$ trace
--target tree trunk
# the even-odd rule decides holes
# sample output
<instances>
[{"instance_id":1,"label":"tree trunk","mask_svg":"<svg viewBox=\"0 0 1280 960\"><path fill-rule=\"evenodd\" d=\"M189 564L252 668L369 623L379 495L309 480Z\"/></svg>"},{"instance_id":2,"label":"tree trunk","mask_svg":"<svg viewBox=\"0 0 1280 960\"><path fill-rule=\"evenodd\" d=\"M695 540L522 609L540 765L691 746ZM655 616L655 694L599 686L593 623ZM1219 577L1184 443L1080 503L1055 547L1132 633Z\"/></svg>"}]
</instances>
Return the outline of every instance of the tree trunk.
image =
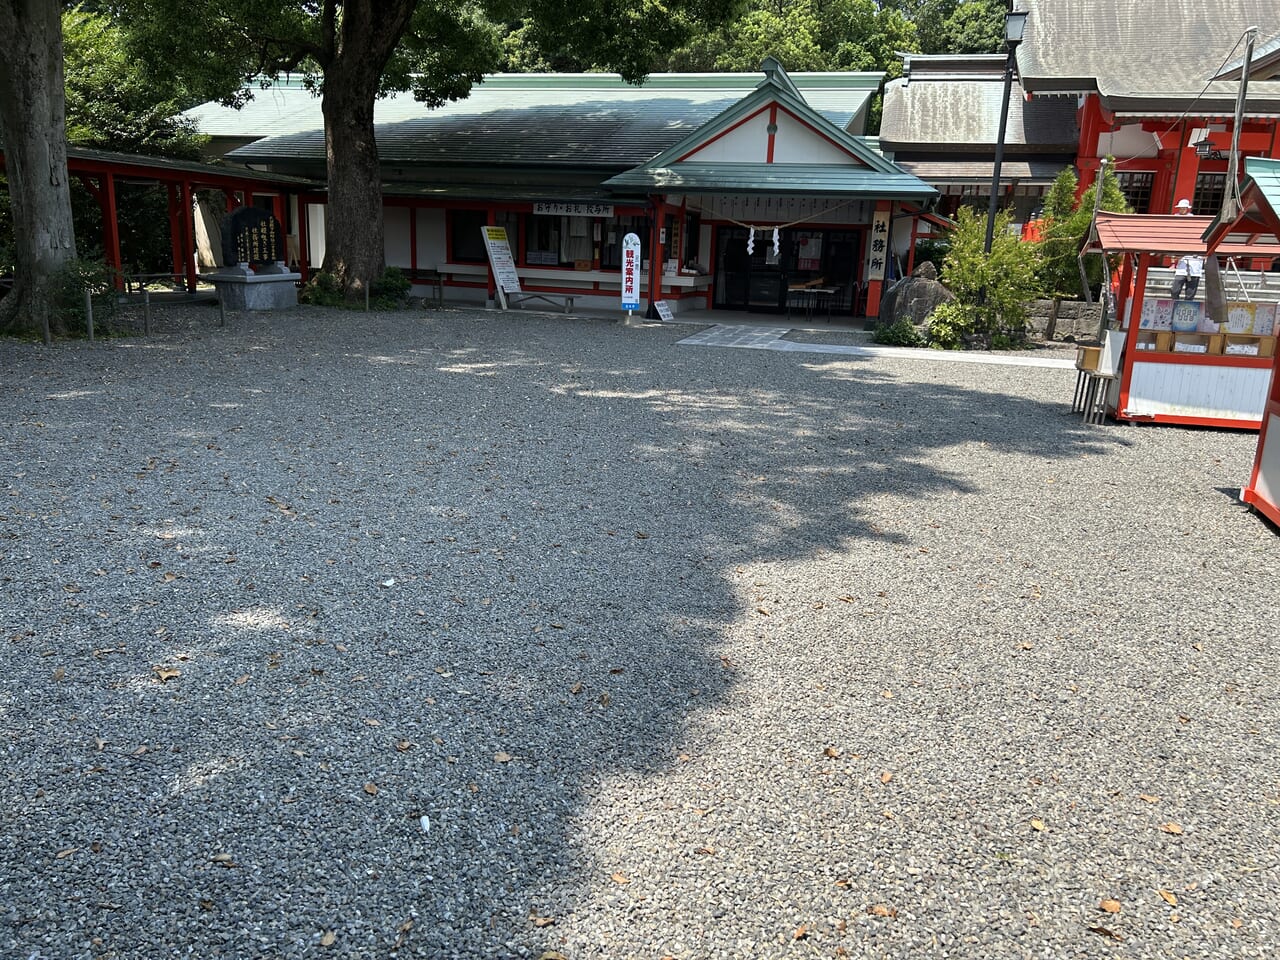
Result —
<instances>
[{"instance_id":1,"label":"tree trunk","mask_svg":"<svg viewBox=\"0 0 1280 960\"><path fill-rule=\"evenodd\" d=\"M363 299L365 288L383 272L385 262L384 225L380 166L373 122L380 68L345 56L326 71L322 108L324 113L328 180L328 200L325 212L325 255L323 269L336 277L350 299Z\"/></svg>"},{"instance_id":2,"label":"tree trunk","mask_svg":"<svg viewBox=\"0 0 1280 960\"><path fill-rule=\"evenodd\" d=\"M41 332L48 343L52 332L59 332L50 304L51 284L61 266L76 255L67 168L61 5L57 0L0 0L0 120L11 199L17 269L14 288L0 303L0 330L13 329Z\"/></svg>"}]
</instances>

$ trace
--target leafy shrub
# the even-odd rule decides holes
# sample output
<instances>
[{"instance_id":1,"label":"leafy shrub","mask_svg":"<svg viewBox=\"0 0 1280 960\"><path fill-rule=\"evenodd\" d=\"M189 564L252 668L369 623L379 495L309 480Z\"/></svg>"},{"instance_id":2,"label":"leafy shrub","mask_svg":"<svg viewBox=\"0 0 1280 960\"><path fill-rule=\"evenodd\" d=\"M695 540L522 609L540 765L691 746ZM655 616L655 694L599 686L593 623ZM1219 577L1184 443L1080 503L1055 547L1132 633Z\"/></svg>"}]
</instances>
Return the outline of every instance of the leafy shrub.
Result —
<instances>
[{"instance_id":1,"label":"leafy shrub","mask_svg":"<svg viewBox=\"0 0 1280 960\"><path fill-rule=\"evenodd\" d=\"M88 290L90 294L96 335L109 333L118 308L115 283L116 273L111 266L100 260L85 258L68 260L53 276L50 287L51 323L54 329L75 333L87 333L87 319L83 294Z\"/></svg>"},{"instance_id":2,"label":"leafy shrub","mask_svg":"<svg viewBox=\"0 0 1280 960\"><path fill-rule=\"evenodd\" d=\"M985 218L966 208L961 208L940 278L957 299L936 309L930 319L929 336L931 345L946 349L1016 345L1026 340L1027 302L1036 298L1041 291L1039 245L1025 242L1009 232L1010 214L1002 211L996 219L990 254L984 252Z\"/></svg>"},{"instance_id":3,"label":"leafy shrub","mask_svg":"<svg viewBox=\"0 0 1280 960\"><path fill-rule=\"evenodd\" d=\"M913 325L907 319L901 319L890 324L878 324L872 333L872 341L879 344L907 347L918 347L923 345L923 341Z\"/></svg>"},{"instance_id":4,"label":"leafy shrub","mask_svg":"<svg viewBox=\"0 0 1280 960\"><path fill-rule=\"evenodd\" d=\"M394 309L405 305L412 283L399 267L387 267L379 277L372 282L370 289L370 307L376 309Z\"/></svg>"},{"instance_id":5,"label":"leafy shrub","mask_svg":"<svg viewBox=\"0 0 1280 960\"><path fill-rule=\"evenodd\" d=\"M299 302L320 306L334 307L345 305L345 299L342 289L336 278L330 273L322 271L313 274L309 280L302 288L299 293Z\"/></svg>"}]
</instances>

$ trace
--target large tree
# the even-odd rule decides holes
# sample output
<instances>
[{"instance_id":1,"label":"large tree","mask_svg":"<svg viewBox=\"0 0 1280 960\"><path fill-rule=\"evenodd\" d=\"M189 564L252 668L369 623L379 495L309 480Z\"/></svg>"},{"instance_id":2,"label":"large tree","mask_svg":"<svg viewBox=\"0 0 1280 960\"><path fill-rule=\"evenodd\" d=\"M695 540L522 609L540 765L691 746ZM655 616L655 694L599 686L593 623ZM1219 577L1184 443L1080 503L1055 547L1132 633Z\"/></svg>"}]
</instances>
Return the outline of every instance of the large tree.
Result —
<instances>
[{"instance_id":1,"label":"large tree","mask_svg":"<svg viewBox=\"0 0 1280 960\"><path fill-rule=\"evenodd\" d=\"M16 281L13 290L0 301L0 330L20 328L41 330L48 340L51 330L49 292L60 267L75 256L75 241L68 184L61 20L61 4L54 0L0 0L0 136L3 140L13 226Z\"/></svg>"},{"instance_id":2,"label":"large tree","mask_svg":"<svg viewBox=\"0 0 1280 960\"><path fill-rule=\"evenodd\" d=\"M697 24L719 22L735 12L738 0L641 0L628 4L600 0L417 0L124 0L139 52L163 70L172 70L175 59L195 91L230 101L244 95L243 80L254 79L265 85L287 73L304 75L322 99L328 179L325 269L334 274L351 296L359 296L384 266L381 178L374 129L374 105L380 95L409 89L428 106L467 96L472 85L501 64L503 25L524 22L527 43L615 70L632 82L642 80L661 50L683 43Z\"/></svg>"}]
</instances>

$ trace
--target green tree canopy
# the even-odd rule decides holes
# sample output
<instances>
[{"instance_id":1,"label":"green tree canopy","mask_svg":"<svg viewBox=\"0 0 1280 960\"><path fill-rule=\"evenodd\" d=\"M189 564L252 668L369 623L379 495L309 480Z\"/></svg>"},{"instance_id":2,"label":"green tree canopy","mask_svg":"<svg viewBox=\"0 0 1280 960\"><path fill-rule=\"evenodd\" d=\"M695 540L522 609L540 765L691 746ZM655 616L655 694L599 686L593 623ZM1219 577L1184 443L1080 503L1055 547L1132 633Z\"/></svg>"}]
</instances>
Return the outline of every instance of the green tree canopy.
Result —
<instances>
[{"instance_id":1,"label":"green tree canopy","mask_svg":"<svg viewBox=\"0 0 1280 960\"><path fill-rule=\"evenodd\" d=\"M1046 195L1044 207L1045 226L1042 232L1040 278L1047 295L1076 300L1085 294L1077 259L1091 225L1098 182L1093 183L1076 201L1078 182L1074 168L1068 167L1061 172ZM1102 195L1100 209L1111 212L1132 212L1116 177L1114 160L1109 158L1102 176ZM1103 263L1096 257L1086 262L1086 274L1091 287L1096 288L1103 280Z\"/></svg>"}]
</instances>

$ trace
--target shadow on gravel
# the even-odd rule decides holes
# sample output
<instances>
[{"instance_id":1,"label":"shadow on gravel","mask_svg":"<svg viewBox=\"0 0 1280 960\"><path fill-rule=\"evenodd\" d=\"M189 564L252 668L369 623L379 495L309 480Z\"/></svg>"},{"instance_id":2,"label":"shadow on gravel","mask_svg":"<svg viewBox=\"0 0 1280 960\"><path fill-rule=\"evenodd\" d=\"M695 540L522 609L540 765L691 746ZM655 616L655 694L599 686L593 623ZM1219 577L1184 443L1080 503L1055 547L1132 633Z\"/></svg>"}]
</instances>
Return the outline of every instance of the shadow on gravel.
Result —
<instances>
[{"instance_id":1,"label":"shadow on gravel","mask_svg":"<svg viewBox=\"0 0 1280 960\"><path fill-rule=\"evenodd\" d=\"M737 565L850 548L859 538L904 538L871 522L865 505L887 496L920 500L977 493L963 477L923 463L936 450L963 445L1054 460L1095 453L1116 441L1050 405L1001 393L899 379L857 360L831 363L673 347L679 331L639 333L603 324L376 320L365 334L341 318L267 325L155 349L61 347L53 362L25 349L0 351L1 584L7 600L0 627L9 662L0 711L5 744L0 952L17 956L169 957L193 945L201 957L308 956L332 930L331 956L493 957L536 954L559 941L530 916L568 916L583 883L611 881L610 851L577 845L575 824L604 785L621 780L660 804L660 772L697 748L697 716L716 709L734 682L718 646L744 601L724 575Z\"/></svg>"}]
</instances>

